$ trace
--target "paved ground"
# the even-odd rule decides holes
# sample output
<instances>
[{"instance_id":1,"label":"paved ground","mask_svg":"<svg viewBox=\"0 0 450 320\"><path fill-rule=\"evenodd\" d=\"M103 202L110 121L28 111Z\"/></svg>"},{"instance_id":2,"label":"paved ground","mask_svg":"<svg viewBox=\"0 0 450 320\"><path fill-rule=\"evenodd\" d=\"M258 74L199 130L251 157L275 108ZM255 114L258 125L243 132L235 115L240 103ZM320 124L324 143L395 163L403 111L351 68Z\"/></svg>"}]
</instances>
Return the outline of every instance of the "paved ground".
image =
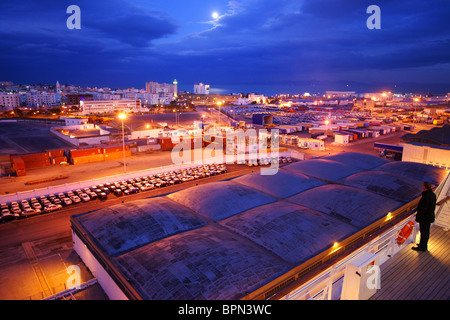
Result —
<instances>
[{"instance_id":1,"label":"paved ground","mask_svg":"<svg viewBox=\"0 0 450 320\"><path fill-rule=\"evenodd\" d=\"M44 125L34 125L22 122L18 123L0 122L0 155L19 154L41 152L45 150L48 150L64 148L71 148L71 145L60 140L55 136L49 132L49 128Z\"/></svg>"}]
</instances>

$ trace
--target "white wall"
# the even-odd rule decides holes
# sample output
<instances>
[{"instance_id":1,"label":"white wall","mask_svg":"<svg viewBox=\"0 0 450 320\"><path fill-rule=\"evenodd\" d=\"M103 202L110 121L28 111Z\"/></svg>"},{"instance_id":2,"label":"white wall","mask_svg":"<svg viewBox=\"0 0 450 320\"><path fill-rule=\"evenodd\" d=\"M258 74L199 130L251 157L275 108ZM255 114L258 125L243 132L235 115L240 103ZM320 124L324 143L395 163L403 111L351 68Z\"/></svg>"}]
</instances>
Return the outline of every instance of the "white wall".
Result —
<instances>
[{"instance_id":1,"label":"white wall","mask_svg":"<svg viewBox=\"0 0 450 320\"><path fill-rule=\"evenodd\" d=\"M100 285L111 301L112 300L129 300L125 295L93 255L87 247L76 234L76 233L72 231L73 247L84 263L86 265L97 280Z\"/></svg>"},{"instance_id":2,"label":"white wall","mask_svg":"<svg viewBox=\"0 0 450 320\"><path fill-rule=\"evenodd\" d=\"M444 149L437 147L408 144L404 144L403 148L403 152L402 161L408 161L422 163L445 168L450 169L450 149Z\"/></svg>"}]
</instances>

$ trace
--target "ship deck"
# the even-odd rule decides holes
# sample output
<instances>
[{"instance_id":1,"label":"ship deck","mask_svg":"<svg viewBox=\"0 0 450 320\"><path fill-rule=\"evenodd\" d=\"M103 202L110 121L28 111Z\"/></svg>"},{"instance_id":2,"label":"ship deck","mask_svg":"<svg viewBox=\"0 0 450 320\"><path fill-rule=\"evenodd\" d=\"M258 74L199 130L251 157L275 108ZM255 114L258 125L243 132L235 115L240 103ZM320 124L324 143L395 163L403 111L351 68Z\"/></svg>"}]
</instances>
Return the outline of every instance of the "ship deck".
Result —
<instances>
[{"instance_id":1,"label":"ship deck","mask_svg":"<svg viewBox=\"0 0 450 320\"><path fill-rule=\"evenodd\" d=\"M413 244L407 246L392 259L390 259L381 265L381 287L377 292L370 300L450 300L450 240L449 233L439 226L432 225L430 238L427 252L419 252L412 250Z\"/></svg>"}]
</instances>

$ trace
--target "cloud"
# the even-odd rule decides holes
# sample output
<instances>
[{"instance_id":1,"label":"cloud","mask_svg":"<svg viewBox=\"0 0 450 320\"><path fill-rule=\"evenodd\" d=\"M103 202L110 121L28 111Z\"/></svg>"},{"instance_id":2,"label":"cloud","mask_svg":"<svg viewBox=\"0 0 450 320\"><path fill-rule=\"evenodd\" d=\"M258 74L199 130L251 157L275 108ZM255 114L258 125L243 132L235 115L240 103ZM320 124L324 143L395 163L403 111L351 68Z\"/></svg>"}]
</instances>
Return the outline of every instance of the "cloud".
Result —
<instances>
[{"instance_id":1,"label":"cloud","mask_svg":"<svg viewBox=\"0 0 450 320\"><path fill-rule=\"evenodd\" d=\"M64 76L67 82L80 83L98 81L96 85L125 86L142 86L145 81L170 81L175 78L190 91L192 82L201 81L225 89L238 84L244 88L230 91L245 91L245 87L269 86L272 82L294 87L318 81L350 81L354 79L389 83L393 78L411 80L411 74L424 75L413 80L424 82L435 75L443 84L449 86L449 81L441 75L450 70L448 20L450 6L447 0L376 1L381 8L382 30L368 30L366 26L366 8L373 3L368 0L233 0L227 2L216 22L200 23L210 18L210 13L202 20L201 10L207 11L219 2L168 0L157 7L142 1L111 0L107 2L87 0L76 0L81 9L82 30L68 30L65 25L68 16L65 10L73 1L33 0L20 0L12 2L0 2L0 62L2 78L11 79L15 77L60 79ZM184 12L175 11L181 4Z\"/></svg>"},{"instance_id":2,"label":"cloud","mask_svg":"<svg viewBox=\"0 0 450 320\"><path fill-rule=\"evenodd\" d=\"M86 25L102 32L105 36L136 47L145 47L149 45L152 40L163 38L176 32L177 26L172 22L163 18L138 13L134 13L100 20L94 20L86 22Z\"/></svg>"}]
</instances>

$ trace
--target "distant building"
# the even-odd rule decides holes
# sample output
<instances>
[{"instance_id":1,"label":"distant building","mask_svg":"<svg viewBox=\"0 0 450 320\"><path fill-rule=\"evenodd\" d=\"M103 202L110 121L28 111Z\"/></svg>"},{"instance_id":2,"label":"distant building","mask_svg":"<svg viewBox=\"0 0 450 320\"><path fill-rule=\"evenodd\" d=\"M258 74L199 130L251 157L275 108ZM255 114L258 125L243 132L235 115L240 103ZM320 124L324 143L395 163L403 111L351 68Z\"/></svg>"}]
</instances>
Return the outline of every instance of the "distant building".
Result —
<instances>
[{"instance_id":1,"label":"distant building","mask_svg":"<svg viewBox=\"0 0 450 320\"><path fill-rule=\"evenodd\" d=\"M326 96L329 98L347 98L355 96L355 92L353 91L326 91Z\"/></svg>"},{"instance_id":2,"label":"distant building","mask_svg":"<svg viewBox=\"0 0 450 320\"><path fill-rule=\"evenodd\" d=\"M252 93L248 95L248 100L249 98L250 102L255 102L259 104L262 104L266 102L266 97L264 95L260 95Z\"/></svg>"},{"instance_id":3,"label":"distant building","mask_svg":"<svg viewBox=\"0 0 450 320\"><path fill-rule=\"evenodd\" d=\"M14 109L16 107L20 107L21 105L21 99L19 94L0 94L0 111L10 111Z\"/></svg>"},{"instance_id":4,"label":"distant building","mask_svg":"<svg viewBox=\"0 0 450 320\"><path fill-rule=\"evenodd\" d=\"M194 94L203 94L208 95L210 92L210 85L205 84L201 83L199 83L194 85Z\"/></svg>"},{"instance_id":5,"label":"distant building","mask_svg":"<svg viewBox=\"0 0 450 320\"><path fill-rule=\"evenodd\" d=\"M144 111L141 105L141 100L108 100L106 101L81 101L80 106L82 110L83 115L94 114L108 114L118 112L142 112Z\"/></svg>"},{"instance_id":6,"label":"distant building","mask_svg":"<svg viewBox=\"0 0 450 320\"><path fill-rule=\"evenodd\" d=\"M69 105L80 105L80 102L83 101L93 101L94 99L94 97L92 93L72 93L64 96L62 101L66 104Z\"/></svg>"},{"instance_id":7,"label":"distant building","mask_svg":"<svg viewBox=\"0 0 450 320\"><path fill-rule=\"evenodd\" d=\"M158 102L153 104L168 104L172 101L176 99L178 95L177 92L178 88L177 87L178 83L175 79L172 84L152 82L147 82L145 92L153 94L157 94L158 96Z\"/></svg>"},{"instance_id":8,"label":"distant building","mask_svg":"<svg viewBox=\"0 0 450 320\"><path fill-rule=\"evenodd\" d=\"M25 99L26 101L26 106L29 107L49 106L56 105L56 94L54 93L43 93L39 94L27 94Z\"/></svg>"}]
</instances>

